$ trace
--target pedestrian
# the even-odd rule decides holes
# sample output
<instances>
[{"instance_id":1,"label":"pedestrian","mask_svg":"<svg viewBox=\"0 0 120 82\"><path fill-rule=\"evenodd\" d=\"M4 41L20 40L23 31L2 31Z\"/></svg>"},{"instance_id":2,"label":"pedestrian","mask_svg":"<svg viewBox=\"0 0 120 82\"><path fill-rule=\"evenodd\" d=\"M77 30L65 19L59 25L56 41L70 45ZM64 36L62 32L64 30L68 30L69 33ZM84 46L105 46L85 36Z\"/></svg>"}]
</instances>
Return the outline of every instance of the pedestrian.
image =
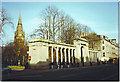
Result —
<instances>
[{"instance_id":1,"label":"pedestrian","mask_svg":"<svg viewBox=\"0 0 120 82\"><path fill-rule=\"evenodd\" d=\"M84 62L82 62L82 66L84 66Z\"/></svg>"},{"instance_id":2,"label":"pedestrian","mask_svg":"<svg viewBox=\"0 0 120 82\"><path fill-rule=\"evenodd\" d=\"M90 60L90 66L92 66L92 62Z\"/></svg>"},{"instance_id":3,"label":"pedestrian","mask_svg":"<svg viewBox=\"0 0 120 82\"><path fill-rule=\"evenodd\" d=\"M52 69L52 63L49 64L50 69Z\"/></svg>"},{"instance_id":4,"label":"pedestrian","mask_svg":"<svg viewBox=\"0 0 120 82\"><path fill-rule=\"evenodd\" d=\"M63 63L61 63L61 69L63 69Z\"/></svg>"},{"instance_id":5,"label":"pedestrian","mask_svg":"<svg viewBox=\"0 0 120 82\"><path fill-rule=\"evenodd\" d=\"M91 57L90 59L90 66L92 66Z\"/></svg>"},{"instance_id":6,"label":"pedestrian","mask_svg":"<svg viewBox=\"0 0 120 82\"><path fill-rule=\"evenodd\" d=\"M70 67L68 61L67 64L67 68L69 68Z\"/></svg>"},{"instance_id":7,"label":"pedestrian","mask_svg":"<svg viewBox=\"0 0 120 82\"><path fill-rule=\"evenodd\" d=\"M77 67L79 67L79 63L77 61Z\"/></svg>"},{"instance_id":8,"label":"pedestrian","mask_svg":"<svg viewBox=\"0 0 120 82\"><path fill-rule=\"evenodd\" d=\"M60 64L58 62L57 67L58 70L60 65Z\"/></svg>"},{"instance_id":9,"label":"pedestrian","mask_svg":"<svg viewBox=\"0 0 120 82\"><path fill-rule=\"evenodd\" d=\"M28 62L26 62L25 67L25 69L28 69Z\"/></svg>"}]
</instances>

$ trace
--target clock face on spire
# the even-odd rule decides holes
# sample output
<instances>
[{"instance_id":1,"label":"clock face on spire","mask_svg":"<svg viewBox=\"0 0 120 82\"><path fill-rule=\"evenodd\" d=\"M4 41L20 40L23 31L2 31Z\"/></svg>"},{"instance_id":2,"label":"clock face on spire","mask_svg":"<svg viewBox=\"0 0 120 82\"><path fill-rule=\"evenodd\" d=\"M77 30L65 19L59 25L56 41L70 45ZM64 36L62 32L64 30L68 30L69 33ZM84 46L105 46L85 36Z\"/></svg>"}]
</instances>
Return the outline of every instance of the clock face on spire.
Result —
<instances>
[{"instance_id":1,"label":"clock face on spire","mask_svg":"<svg viewBox=\"0 0 120 82\"><path fill-rule=\"evenodd\" d=\"M19 36L22 36L22 34L19 34Z\"/></svg>"}]
</instances>

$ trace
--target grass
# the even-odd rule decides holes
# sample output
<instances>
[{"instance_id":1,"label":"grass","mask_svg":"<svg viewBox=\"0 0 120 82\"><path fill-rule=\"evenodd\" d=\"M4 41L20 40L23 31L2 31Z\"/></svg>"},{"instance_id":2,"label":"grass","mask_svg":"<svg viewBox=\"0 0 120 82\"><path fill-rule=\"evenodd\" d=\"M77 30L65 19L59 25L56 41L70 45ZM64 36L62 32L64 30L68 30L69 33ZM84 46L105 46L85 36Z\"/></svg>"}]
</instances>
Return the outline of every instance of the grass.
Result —
<instances>
[{"instance_id":1,"label":"grass","mask_svg":"<svg viewBox=\"0 0 120 82\"><path fill-rule=\"evenodd\" d=\"M9 67L13 70L24 70L25 68L25 66L7 66Z\"/></svg>"}]
</instances>

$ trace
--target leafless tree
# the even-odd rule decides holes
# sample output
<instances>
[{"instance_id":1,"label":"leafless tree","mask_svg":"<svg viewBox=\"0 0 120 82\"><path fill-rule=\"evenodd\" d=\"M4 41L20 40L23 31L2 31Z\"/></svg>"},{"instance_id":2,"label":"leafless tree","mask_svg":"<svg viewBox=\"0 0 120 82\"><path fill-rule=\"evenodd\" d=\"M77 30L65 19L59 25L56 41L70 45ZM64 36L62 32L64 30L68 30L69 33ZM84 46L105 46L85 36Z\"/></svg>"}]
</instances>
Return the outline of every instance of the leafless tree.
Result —
<instances>
[{"instance_id":1,"label":"leafless tree","mask_svg":"<svg viewBox=\"0 0 120 82\"><path fill-rule=\"evenodd\" d=\"M4 25L9 24L11 24L13 28L15 26L13 24L10 20L10 19L7 14L6 10L3 8L0 10L1 17L0 18L0 33L4 31L3 30Z\"/></svg>"},{"instance_id":2,"label":"leafless tree","mask_svg":"<svg viewBox=\"0 0 120 82\"><path fill-rule=\"evenodd\" d=\"M72 44L75 37L76 37L80 38L81 36L81 34L83 34L87 35L91 33L91 29L87 26L82 24L76 23L70 16L65 14L64 12L59 10L57 7L53 6L49 6L43 10L42 13L41 18L42 16L42 21L43 21L40 25L38 29L36 29L34 33L33 32L32 36L39 36L41 38L49 39L49 40L62 42L65 43L63 42L67 43Z\"/></svg>"},{"instance_id":3,"label":"leafless tree","mask_svg":"<svg viewBox=\"0 0 120 82\"><path fill-rule=\"evenodd\" d=\"M86 38L88 40L89 44L89 48L94 49L95 49L96 45L96 42L98 46L99 45L100 39L94 31L93 33L91 33L87 36L83 37Z\"/></svg>"},{"instance_id":4,"label":"leafless tree","mask_svg":"<svg viewBox=\"0 0 120 82\"><path fill-rule=\"evenodd\" d=\"M45 31L44 34L44 35L48 35L46 37L50 40L55 41L55 36L57 33L58 25L57 27L58 21L59 13L58 9L54 6L48 6L47 9L46 7L42 13L43 21L45 21L44 24L45 29L43 27L41 31L45 30L44 31Z\"/></svg>"}]
</instances>

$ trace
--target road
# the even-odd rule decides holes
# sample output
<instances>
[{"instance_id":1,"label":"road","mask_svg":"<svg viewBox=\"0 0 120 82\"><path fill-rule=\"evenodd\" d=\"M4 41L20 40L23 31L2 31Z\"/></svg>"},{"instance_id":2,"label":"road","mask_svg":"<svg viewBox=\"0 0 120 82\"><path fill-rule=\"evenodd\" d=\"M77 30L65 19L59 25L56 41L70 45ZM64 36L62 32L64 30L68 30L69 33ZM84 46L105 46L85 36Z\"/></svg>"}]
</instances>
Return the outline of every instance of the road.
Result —
<instances>
[{"instance_id":1,"label":"road","mask_svg":"<svg viewBox=\"0 0 120 82\"><path fill-rule=\"evenodd\" d=\"M114 80L118 80L119 78L118 73L119 75L118 69L118 65L110 65L106 64L106 65L93 66L83 67L71 68L57 69L41 70L29 70L14 72L10 74L9 73L9 78L7 78L7 80L14 81L33 81L48 80L59 80L64 81L62 80L66 81L64 80L70 81L68 80L73 81L78 81L83 80L88 81L92 80L93 82L93 80L98 81L96 80L101 81L102 81L106 80L104 81L108 80L106 81Z\"/></svg>"}]
</instances>

